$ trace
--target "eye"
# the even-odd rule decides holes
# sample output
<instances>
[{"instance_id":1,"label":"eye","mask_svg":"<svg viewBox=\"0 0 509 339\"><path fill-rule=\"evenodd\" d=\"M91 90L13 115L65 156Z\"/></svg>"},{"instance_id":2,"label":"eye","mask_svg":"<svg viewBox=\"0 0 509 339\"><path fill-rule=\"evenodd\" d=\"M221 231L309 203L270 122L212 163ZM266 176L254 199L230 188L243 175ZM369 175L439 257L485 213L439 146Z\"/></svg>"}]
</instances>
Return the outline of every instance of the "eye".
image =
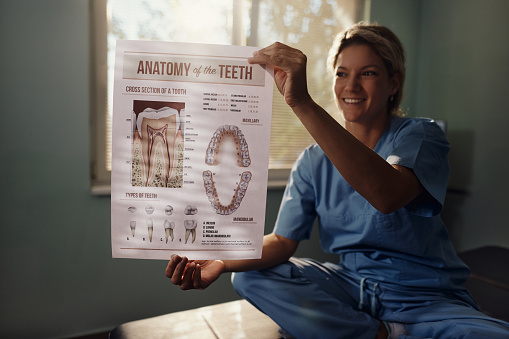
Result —
<instances>
[{"instance_id":1,"label":"eye","mask_svg":"<svg viewBox=\"0 0 509 339\"><path fill-rule=\"evenodd\" d=\"M339 77L346 77L346 73L344 72L339 71L339 72L336 73L336 76Z\"/></svg>"},{"instance_id":2,"label":"eye","mask_svg":"<svg viewBox=\"0 0 509 339\"><path fill-rule=\"evenodd\" d=\"M364 71L362 74L362 75L367 76L375 76L379 74L374 71L370 70L367 71Z\"/></svg>"}]
</instances>

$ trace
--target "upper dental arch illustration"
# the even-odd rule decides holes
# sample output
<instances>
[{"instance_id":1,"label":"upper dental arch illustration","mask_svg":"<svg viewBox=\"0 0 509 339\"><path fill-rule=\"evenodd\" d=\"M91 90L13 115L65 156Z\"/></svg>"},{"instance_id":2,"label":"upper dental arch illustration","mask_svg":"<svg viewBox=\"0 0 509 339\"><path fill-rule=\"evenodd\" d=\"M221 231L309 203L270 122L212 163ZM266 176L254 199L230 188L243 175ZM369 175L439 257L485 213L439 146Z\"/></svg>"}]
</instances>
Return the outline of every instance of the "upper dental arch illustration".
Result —
<instances>
[{"instance_id":1,"label":"upper dental arch illustration","mask_svg":"<svg viewBox=\"0 0 509 339\"><path fill-rule=\"evenodd\" d=\"M206 164L213 166L218 164L217 154L219 153L219 147L222 138L228 135L233 137L236 145L238 157L237 162L238 167L247 167L251 164L251 160L249 155L249 151L247 143L241 130L237 126L231 125L225 125L219 127L213 135L210 142L206 152L205 160Z\"/></svg>"}]
</instances>

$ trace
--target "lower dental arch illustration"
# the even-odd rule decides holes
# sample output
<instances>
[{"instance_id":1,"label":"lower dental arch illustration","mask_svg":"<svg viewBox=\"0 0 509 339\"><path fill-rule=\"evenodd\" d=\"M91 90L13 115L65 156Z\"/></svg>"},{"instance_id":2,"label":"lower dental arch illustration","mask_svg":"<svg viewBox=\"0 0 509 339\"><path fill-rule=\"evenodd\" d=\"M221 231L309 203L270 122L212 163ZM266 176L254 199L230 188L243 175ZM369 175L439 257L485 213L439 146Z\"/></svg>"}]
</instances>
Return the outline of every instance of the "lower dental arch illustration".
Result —
<instances>
[{"instance_id":1,"label":"lower dental arch illustration","mask_svg":"<svg viewBox=\"0 0 509 339\"><path fill-rule=\"evenodd\" d=\"M248 145L241 130L237 126L231 125L224 125L217 129L212 138L206 151L205 164L212 166L219 164L218 154L220 154L219 147L222 139L228 136L233 137L236 146L237 156L237 166L242 167L248 167L251 163L249 152ZM205 170L203 174L204 185L206 194L211 205L218 215L228 215L234 213L240 205L244 197L250 181L253 174L249 171L244 171L241 175L241 179L235 191L235 193L231 201L228 205L224 205L220 202L213 178L213 173L209 170Z\"/></svg>"}]
</instances>

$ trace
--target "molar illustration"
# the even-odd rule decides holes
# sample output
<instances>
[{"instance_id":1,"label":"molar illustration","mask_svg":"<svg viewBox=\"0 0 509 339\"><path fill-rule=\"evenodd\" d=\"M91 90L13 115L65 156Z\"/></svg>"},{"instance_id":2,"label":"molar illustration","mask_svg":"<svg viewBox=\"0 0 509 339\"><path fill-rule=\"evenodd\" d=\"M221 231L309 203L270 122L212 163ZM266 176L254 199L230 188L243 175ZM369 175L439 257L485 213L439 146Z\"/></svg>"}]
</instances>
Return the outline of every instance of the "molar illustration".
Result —
<instances>
[{"instance_id":1,"label":"molar illustration","mask_svg":"<svg viewBox=\"0 0 509 339\"><path fill-rule=\"evenodd\" d=\"M175 240L174 239L173 228L174 230L175 225L174 221L171 221L165 220L164 225L165 233L166 243L168 243L168 238L171 237L171 241Z\"/></svg>"},{"instance_id":2,"label":"molar illustration","mask_svg":"<svg viewBox=\"0 0 509 339\"><path fill-rule=\"evenodd\" d=\"M173 207L170 205L166 205L165 208L165 214L168 215L172 215L173 211Z\"/></svg>"},{"instance_id":3,"label":"molar illustration","mask_svg":"<svg viewBox=\"0 0 509 339\"><path fill-rule=\"evenodd\" d=\"M196 233L197 221L193 219L194 220L185 220L184 222L184 226L186 230L185 235L185 244L187 244L188 240L190 235L192 235L192 242L193 244L196 238Z\"/></svg>"},{"instance_id":4,"label":"molar illustration","mask_svg":"<svg viewBox=\"0 0 509 339\"><path fill-rule=\"evenodd\" d=\"M196 206L188 205L187 205L184 211L185 215L193 215L197 214L198 211Z\"/></svg>"},{"instance_id":5,"label":"molar illustration","mask_svg":"<svg viewBox=\"0 0 509 339\"><path fill-rule=\"evenodd\" d=\"M132 186L138 186L163 187L182 187L183 179L183 120L180 115L185 114L185 109L179 110L169 107L165 107L158 109L147 108L136 117L133 111L136 122L134 129L132 161Z\"/></svg>"},{"instance_id":6,"label":"molar illustration","mask_svg":"<svg viewBox=\"0 0 509 339\"><path fill-rule=\"evenodd\" d=\"M136 210L136 207L132 206L128 208L128 211L132 213L136 212L137 208Z\"/></svg>"}]
</instances>

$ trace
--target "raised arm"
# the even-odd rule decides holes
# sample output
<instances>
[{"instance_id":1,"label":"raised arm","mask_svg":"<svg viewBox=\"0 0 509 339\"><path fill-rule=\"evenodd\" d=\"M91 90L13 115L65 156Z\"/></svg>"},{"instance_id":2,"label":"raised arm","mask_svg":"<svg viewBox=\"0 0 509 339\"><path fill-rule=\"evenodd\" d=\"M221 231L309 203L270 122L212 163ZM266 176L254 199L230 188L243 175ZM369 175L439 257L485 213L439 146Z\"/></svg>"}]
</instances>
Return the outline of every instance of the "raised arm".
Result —
<instances>
[{"instance_id":1,"label":"raised arm","mask_svg":"<svg viewBox=\"0 0 509 339\"><path fill-rule=\"evenodd\" d=\"M189 261L186 257L182 257L175 255L170 259L165 272L167 277L170 278L173 284L179 285L182 290L195 289L205 289L218 278L223 272L234 272L256 270L271 267L281 263L289 259L295 252L298 246L298 242L272 233L264 236L263 242L262 259L238 260L229 260Z\"/></svg>"},{"instance_id":2,"label":"raised arm","mask_svg":"<svg viewBox=\"0 0 509 339\"><path fill-rule=\"evenodd\" d=\"M254 64L273 64L275 72L274 76L276 85L290 107L347 182L373 206L383 213L390 213L404 206L420 194L422 187L419 181L411 169L399 166L392 166L372 150L384 129L371 129L369 133L353 135L342 126L312 99L307 89L306 70L306 56L300 51L280 43L276 43L257 52L248 61ZM381 116L382 120L389 118Z\"/></svg>"},{"instance_id":3,"label":"raised arm","mask_svg":"<svg viewBox=\"0 0 509 339\"><path fill-rule=\"evenodd\" d=\"M370 148L356 138L345 129L323 109L313 102L303 105L299 105L293 109L296 114L309 132L347 182L375 208L383 213L391 213L406 205L421 193L423 188L412 170L402 166L391 165Z\"/></svg>"}]
</instances>

